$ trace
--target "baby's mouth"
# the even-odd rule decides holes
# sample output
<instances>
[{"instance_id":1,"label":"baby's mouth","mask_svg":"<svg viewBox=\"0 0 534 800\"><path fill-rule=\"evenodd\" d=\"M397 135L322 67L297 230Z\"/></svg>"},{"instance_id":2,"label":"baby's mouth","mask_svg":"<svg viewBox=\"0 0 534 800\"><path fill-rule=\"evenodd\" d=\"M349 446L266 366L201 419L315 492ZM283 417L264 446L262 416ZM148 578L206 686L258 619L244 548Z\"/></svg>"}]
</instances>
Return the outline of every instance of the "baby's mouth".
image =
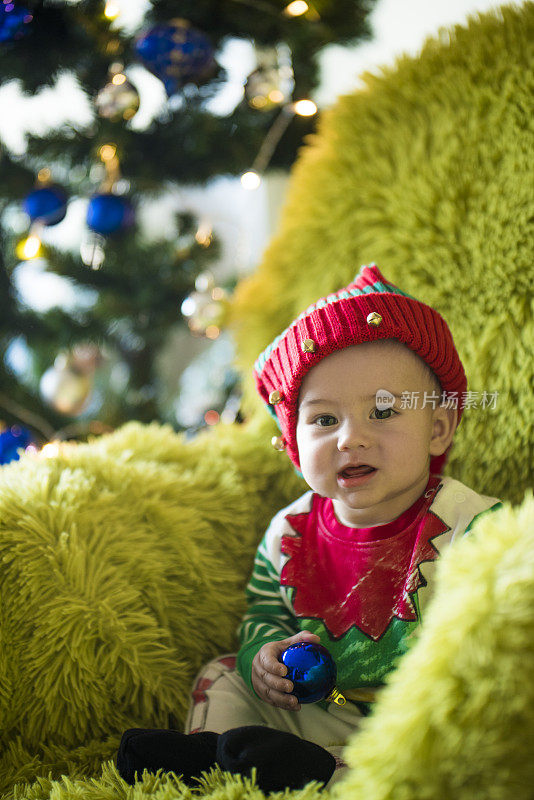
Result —
<instances>
[{"instance_id":1,"label":"baby's mouth","mask_svg":"<svg viewBox=\"0 0 534 800\"><path fill-rule=\"evenodd\" d=\"M339 474L340 477L346 479L363 475L376 471L376 468L372 467L368 465L359 465L357 466L349 466L340 471Z\"/></svg>"}]
</instances>

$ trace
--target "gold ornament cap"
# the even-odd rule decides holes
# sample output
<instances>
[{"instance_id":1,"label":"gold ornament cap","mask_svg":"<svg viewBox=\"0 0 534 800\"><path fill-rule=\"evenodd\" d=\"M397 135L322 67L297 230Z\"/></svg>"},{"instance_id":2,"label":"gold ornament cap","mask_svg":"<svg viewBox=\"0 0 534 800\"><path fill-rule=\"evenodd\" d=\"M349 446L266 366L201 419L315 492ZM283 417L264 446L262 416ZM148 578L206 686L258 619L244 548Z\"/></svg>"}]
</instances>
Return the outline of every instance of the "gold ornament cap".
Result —
<instances>
[{"instance_id":1,"label":"gold ornament cap","mask_svg":"<svg viewBox=\"0 0 534 800\"><path fill-rule=\"evenodd\" d=\"M269 395L269 404L274 405L279 403L283 401L283 394L278 390L273 390Z\"/></svg>"},{"instance_id":2,"label":"gold ornament cap","mask_svg":"<svg viewBox=\"0 0 534 800\"><path fill-rule=\"evenodd\" d=\"M342 693L338 689L334 687L331 691L324 699L329 702L333 702L338 705L342 706L346 704L346 699Z\"/></svg>"},{"instance_id":3,"label":"gold ornament cap","mask_svg":"<svg viewBox=\"0 0 534 800\"><path fill-rule=\"evenodd\" d=\"M277 436L273 436L271 440L271 444L274 449L281 452L285 450L285 445L286 447L285 441L283 437Z\"/></svg>"},{"instance_id":4,"label":"gold ornament cap","mask_svg":"<svg viewBox=\"0 0 534 800\"><path fill-rule=\"evenodd\" d=\"M382 323L382 317L377 311L369 313L366 319L367 324L377 327Z\"/></svg>"},{"instance_id":5,"label":"gold ornament cap","mask_svg":"<svg viewBox=\"0 0 534 800\"><path fill-rule=\"evenodd\" d=\"M316 352L317 348L316 342L312 339L303 339L301 345L302 351L306 353L312 353Z\"/></svg>"}]
</instances>

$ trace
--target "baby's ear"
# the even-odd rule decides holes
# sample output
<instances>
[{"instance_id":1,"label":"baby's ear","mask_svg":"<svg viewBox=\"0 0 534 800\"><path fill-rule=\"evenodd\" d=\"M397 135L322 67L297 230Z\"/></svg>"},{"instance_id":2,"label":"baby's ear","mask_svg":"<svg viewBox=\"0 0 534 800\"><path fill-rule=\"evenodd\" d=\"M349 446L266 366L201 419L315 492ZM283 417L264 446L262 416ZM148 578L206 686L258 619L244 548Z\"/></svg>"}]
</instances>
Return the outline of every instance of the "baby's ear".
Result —
<instances>
[{"instance_id":1,"label":"baby's ear","mask_svg":"<svg viewBox=\"0 0 534 800\"><path fill-rule=\"evenodd\" d=\"M430 455L437 456L442 455L447 449L451 443L457 426L458 418L458 410L455 408L449 408L442 405L433 410L433 425L429 451Z\"/></svg>"}]
</instances>

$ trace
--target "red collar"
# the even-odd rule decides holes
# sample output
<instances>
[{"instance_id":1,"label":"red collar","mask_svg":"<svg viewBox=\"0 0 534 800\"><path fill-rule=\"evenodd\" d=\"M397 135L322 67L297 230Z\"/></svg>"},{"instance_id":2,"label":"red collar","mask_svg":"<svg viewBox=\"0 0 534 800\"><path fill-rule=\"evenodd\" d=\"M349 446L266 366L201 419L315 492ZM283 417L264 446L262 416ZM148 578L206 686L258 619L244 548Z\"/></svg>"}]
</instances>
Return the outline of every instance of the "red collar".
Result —
<instances>
[{"instance_id":1,"label":"red collar","mask_svg":"<svg viewBox=\"0 0 534 800\"><path fill-rule=\"evenodd\" d=\"M424 582L418 568L421 563L434 560L438 553L430 541L448 529L443 522L427 512L440 486L440 480L432 475L422 496L406 511L391 522L370 528L350 528L339 523L334 514L331 501L314 494L310 511L302 514L288 515L287 519L296 534L282 537L282 552L290 556L281 573L281 584L295 589L293 603L296 616L321 619L333 638L341 638L353 624L376 641L382 636L394 617L404 620L417 620L417 612L411 596Z\"/></svg>"}]
</instances>

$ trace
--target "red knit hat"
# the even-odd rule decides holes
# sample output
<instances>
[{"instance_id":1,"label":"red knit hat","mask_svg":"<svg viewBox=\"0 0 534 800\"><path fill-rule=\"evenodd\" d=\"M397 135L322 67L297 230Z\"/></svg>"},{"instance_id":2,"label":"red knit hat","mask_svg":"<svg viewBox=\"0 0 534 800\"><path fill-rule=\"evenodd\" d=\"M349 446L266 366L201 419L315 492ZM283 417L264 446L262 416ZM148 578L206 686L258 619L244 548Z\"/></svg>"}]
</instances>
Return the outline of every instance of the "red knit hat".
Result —
<instances>
[{"instance_id":1,"label":"red knit hat","mask_svg":"<svg viewBox=\"0 0 534 800\"><path fill-rule=\"evenodd\" d=\"M343 289L316 302L300 315L288 328L269 345L256 361L254 372L258 390L267 407L277 420L284 436L273 444L281 449L285 448L296 468L300 467L296 436L299 391L305 374L325 356L352 345L383 339L398 339L424 360L438 378L446 396L457 403L459 423L462 414L467 383L465 373L447 324L438 312L404 292L384 278L375 264L362 267L354 282ZM430 468L431 474L440 474L448 456L449 448L445 453L431 458Z\"/></svg>"}]
</instances>

